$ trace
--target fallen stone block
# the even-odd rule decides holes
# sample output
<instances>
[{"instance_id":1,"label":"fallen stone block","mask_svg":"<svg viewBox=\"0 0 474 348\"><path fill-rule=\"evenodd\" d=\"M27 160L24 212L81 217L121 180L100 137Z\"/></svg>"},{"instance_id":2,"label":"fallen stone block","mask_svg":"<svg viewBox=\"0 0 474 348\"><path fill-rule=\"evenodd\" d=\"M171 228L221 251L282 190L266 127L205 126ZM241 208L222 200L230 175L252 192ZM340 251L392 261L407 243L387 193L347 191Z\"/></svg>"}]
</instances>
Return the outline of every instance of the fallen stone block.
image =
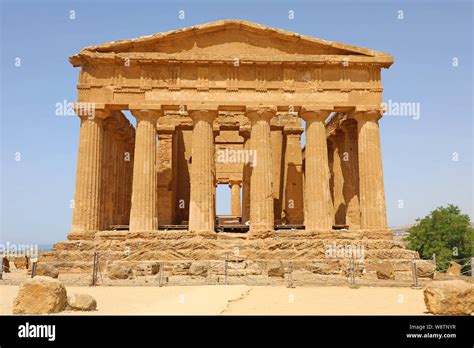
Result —
<instances>
[{"instance_id":1,"label":"fallen stone block","mask_svg":"<svg viewBox=\"0 0 474 348\"><path fill-rule=\"evenodd\" d=\"M64 310L67 302L67 294L66 289L62 283L59 280L44 276L37 276L37 277L29 279L22 284L21 285L17 296L14 301L13 308L13 314L33 314L56 313Z\"/></svg>"}]
</instances>

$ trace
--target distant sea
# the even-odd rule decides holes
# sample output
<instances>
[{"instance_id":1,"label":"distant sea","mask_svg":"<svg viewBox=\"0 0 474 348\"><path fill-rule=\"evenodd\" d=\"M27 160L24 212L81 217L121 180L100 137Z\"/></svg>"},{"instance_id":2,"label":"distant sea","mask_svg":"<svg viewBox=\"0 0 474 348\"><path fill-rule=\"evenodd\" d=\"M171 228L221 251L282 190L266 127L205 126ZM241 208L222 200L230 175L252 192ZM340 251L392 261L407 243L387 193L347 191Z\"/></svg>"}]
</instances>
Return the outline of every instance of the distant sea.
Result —
<instances>
[{"instance_id":1,"label":"distant sea","mask_svg":"<svg viewBox=\"0 0 474 348\"><path fill-rule=\"evenodd\" d=\"M53 244L38 244L38 249L41 250L52 250L53 248Z\"/></svg>"}]
</instances>

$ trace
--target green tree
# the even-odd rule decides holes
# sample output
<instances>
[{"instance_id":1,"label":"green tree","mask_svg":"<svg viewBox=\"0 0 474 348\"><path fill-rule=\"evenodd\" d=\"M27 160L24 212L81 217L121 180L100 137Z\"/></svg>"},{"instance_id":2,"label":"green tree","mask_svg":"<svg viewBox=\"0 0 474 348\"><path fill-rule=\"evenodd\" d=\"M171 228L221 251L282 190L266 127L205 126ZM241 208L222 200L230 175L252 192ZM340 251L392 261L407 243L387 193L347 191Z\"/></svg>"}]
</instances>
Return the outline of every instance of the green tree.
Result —
<instances>
[{"instance_id":1,"label":"green tree","mask_svg":"<svg viewBox=\"0 0 474 348\"><path fill-rule=\"evenodd\" d=\"M417 251L422 259L430 259L435 252L437 263L437 270L447 269L449 261L462 259L474 256L474 230L470 224L470 217L466 214L462 214L459 208L453 204L446 207L439 207L428 215L422 219L416 219L417 223L408 230L409 235L405 239L409 249ZM463 259L462 264L467 262Z\"/></svg>"}]
</instances>

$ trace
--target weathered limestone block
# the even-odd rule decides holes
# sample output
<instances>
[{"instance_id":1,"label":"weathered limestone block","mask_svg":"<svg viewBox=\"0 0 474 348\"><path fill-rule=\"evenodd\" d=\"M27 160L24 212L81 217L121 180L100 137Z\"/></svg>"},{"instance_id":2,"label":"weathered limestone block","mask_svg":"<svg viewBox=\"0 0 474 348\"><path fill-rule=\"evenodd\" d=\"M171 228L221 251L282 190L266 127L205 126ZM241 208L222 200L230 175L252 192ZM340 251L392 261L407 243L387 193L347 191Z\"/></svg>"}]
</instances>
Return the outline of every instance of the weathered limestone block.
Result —
<instances>
[{"instance_id":1,"label":"weathered limestone block","mask_svg":"<svg viewBox=\"0 0 474 348\"><path fill-rule=\"evenodd\" d=\"M62 283L58 280L49 277L39 276L37 277L28 279L28 280L21 284L18 295L14 301L13 308L13 314L32 314L55 313L62 311L65 307L67 302L67 294L66 289Z\"/></svg>"},{"instance_id":2,"label":"weathered limestone block","mask_svg":"<svg viewBox=\"0 0 474 348\"><path fill-rule=\"evenodd\" d=\"M196 276L206 277L208 274L209 269L210 265L208 261L194 261L189 268L188 273L189 275Z\"/></svg>"},{"instance_id":3,"label":"weathered limestone block","mask_svg":"<svg viewBox=\"0 0 474 348\"><path fill-rule=\"evenodd\" d=\"M116 261L108 265L107 274L109 278L114 280L117 279L131 279L133 276L133 272L132 267L129 262L122 262Z\"/></svg>"},{"instance_id":4,"label":"weathered limestone block","mask_svg":"<svg viewBox=\"0 0 474 348\"><path fill-rule=\"evenodd\" d=\"M72 294L67 297L67 304L69 309L81 311L92 311L96 309L97 307L97 303L95 299L95 298L90 295L86 294Z\"/></svg>"},{"instance_id":5,"label":"weathered limestone block","mask_svg":"<svg viewBox=\"0 0 474 348\"><path fill-rule=\"evenodd\" d=\"M271 277L279 277L284 278L285 276L285 267L281 261L278 265L271 264L267 272L268 276Z\"/></svg>"},{"instance_id":6,"label":"weathered limestone block","mask_svg":"<svg viewBox=\"0 0 474 348\"><path fill-rule=\"evenodd\" d=\"M181 261L173 264L172 269L172 274L175 275L187 275L192 262L188 261Z\"/></svg>"},{"instance_id":7,"label":"weathered limestone block","mask_svg":"<svg viewBox=\"0 0 474 348\"><path fill-rule=\"evenodd\" d=\"M311 272L315 274L325 275L338 274L341 272L340 269L340 265L339 260L327 260L322 261L312 261L311 263L304 267L304 269L306 269Z\"/></svg>"},{"instance_id":8,"label":"weathered limestone block","mask_svg":"<svg viewBox=\"0 0 474 348\"><path fill-rule=\"evenodd\" d=\"M28 269L29 267L29 260L28 256L18 256L20 257L15 257L13 258L13 262L15 266L16 269Z\"/></svg>"},{"instance_id":9,"label":"weathered limestone block","mask_svg":"<svg viewBox=\"0 0 474 348\"><path fill-rule=\"evenodd\" d=\"M59 270L51 264L38 262L36 268L36 275L39 276L45 276L53 278L58 278L59 274ZM31 274L32 270L33 269L29 269L27 274Z\"/></svg>"},{"instance_id":10,"label":"weathered limestone block","mask_svg":"<svg viewBox=\"0 0 474 348\"><path fill-rule=\"evenodd\" d=\"M462 267L461 265L454 261L450 261L447 271L447 274L450 275L455 276L459 276L461 275Z\"/></svg>"},{"instance_id":11,"label":"weathered limestone block","mask_svg":"<svg viewBox=\"0 0 474 348\"><path fill-rule=\"evenodd\" d=\"M432 261L426 260L416 260L416 268L417 276L420 277L425 278L429 278L433 279L435 273L436 267Z\"/></svg>"},{"instance_id":12,"label":"weathered limestone block","mask_svg":"<svg viewBox=\"0 0 474 348\"><path fill-rule=\"evenodd\" d=\"M376 274L376 275L378 279L395 279L394 267L393 266L390 262L382 262L377 265Z\"/></svg>"},{"instance_id":13,"label":"weathered limestone block","mask_svg":"<svg viewBox=\"0 0 474 348\"><path fill-rule=\"evenodd\" d=\"M426 286L424 290L424 299L427 309L432 313L438 315L472 315L474 312L474 284L469 283L461 280L450 280L448 281L433 281Z\"/></svg>"}]
</instances>

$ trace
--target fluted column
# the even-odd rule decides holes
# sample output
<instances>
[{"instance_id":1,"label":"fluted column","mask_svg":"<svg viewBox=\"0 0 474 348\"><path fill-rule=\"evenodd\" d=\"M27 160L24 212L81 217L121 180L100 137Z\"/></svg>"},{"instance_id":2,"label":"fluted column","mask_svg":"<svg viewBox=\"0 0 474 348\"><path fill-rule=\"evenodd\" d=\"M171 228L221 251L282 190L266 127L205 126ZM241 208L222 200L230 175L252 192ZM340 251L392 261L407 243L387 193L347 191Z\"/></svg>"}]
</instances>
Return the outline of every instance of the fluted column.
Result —
<instances>
[{"instance_id":1,"label":"fluted column","mask_svg":"<svg viewBox=\"0 0 474 348\"><path fill-rule=\"evenodd\" d=\"M242 218L241 220L243 224L247 223L250 219L250 180L252 165L253 164L249 162L253 159L249 156L251 156L250 133L250 129L241 129L239 133L244 139L244 149L247 154L248 162L244 163L243 167L242 182Z\"/></svg>"},{"instance_id":2,"label":"fluted column","mask_svg":"<svg viewBox=\"0 0 474 348\"><path fill-rule=\"evenodd\" d=\"M282 219L282 223L291 225L304 224L303 172L302 171L303 163L301 141L301 135L303 132L303 128L288 125L284 127L283 132L285 138L284 161L283 186L283 193L282 206L283 210Z\"/></svg>"},{"instance_id":3,"label":"fluted column","mask_svg":"<svg viewBox=\"0 0 474 348\"><path fill-rule=\"evenodd\" d=\"M194 110L189 112L194 124L192 146L192 157L190 182L191 186L190 197L189 224L189 231L200 233L213 233L215 224L215 154L214 136L212 124L217 115L217 111L205 110Z\"/></svg>"},{"instance_id":4,"label":"fluted column","mask_svg":"<svg viewBox=\"0 0 474 348\"><path fill-rule=\"evenodd\" d=\"M360 229L360 217L359 194L359 180L358 157L358 138L357 123L353 120L349 120L342 123L341 127L345 134L344 141L344 145L347 156L343 162L344 184L344 194L346 205L346 225L348 225L350 229Z\"/></svg>"},{"instance_id":5,"label":"fluted column","mask_svg":"<svg viewBox=\"0 0 474 348\"><path fill-rule=\"evenodd\" d=\"M95 110L94 115L86 116L79 116L81 120L76 179L76 186L74 200L74 206L72 222L72 234L77 233L93 233L101 229L101 200L102 162L103 140L104 134L103 121L109 114L107 110Z\"/></svg>"},{"instance_id":6,"label":"fluted column","mask_svg":"<svg viewBox=\"0 0 474 348\"><path fill-rule=\"evenodd\" d=\"M335 221L335 225L345 225L346 209L346 205L343 192L345 183L343 173L344 147L344 134L339 130L337 130L329 137L333 144L332 148L333 154L333 168L332 172L333 176L333 201Z\"/></svg>"},{"instance_id":7,"label":"fluted column","mask_svg":"<svg viewBox=\"0 0 474 348\"><path fill-rule=\"evenodd\" d=\"M305 188L304 192L305 198L305 219L305 230L326 230L331 229L334 221L333 208L329 186L329 175L328 158L326 138L326 133L324 121L331 111L321 110L313 110L302 108L300 115L306 122L305 172Z\"/></svg>"},{"instance_id":8,"label":"fluted column","mask_svg":"<svg viewBox=\"0 0 474 348\"><path fill-rule=\"evenodd\" d=\"M254 108L248 108L246 115L251 120L251 148L255 155L255 160L251 172L251 180L250 199L251 203L250 216L250 234L257 235L259 232L272 231L274 227L274 209L272 187L273 176L272 167L271 141L270 120L276 115L276 108L270 107L258 107Z\"/></svg>"},{"instance_id":9,"label":"fluted column","mask_svg":"<svg viewBox=\"0 0 474 348\"><path fill-rule=\"evenodd\" d=\"M386 217L386 205L385 201L380 136L378 121L381 117L380 111L368 111L366 112L357 112L352 117L357 120L358 126L358 149L359 171L360 204L361 214L361 228L366 229L387 228Z\"/></svg>"},{"instance_id":10,"label":"fluted column","mask_svg":"<svg viewBox=\"0 0 474 348\"><path fill-rule=\"evenodd\" d=\"M157 117L159 117L159 111L143 110L134 110L132 112L137 121L134 157L131 210L130 217L130 231L149 231L158 229L157 206L156 207L157 182L155 162L156 162L156 130L155 126Z\"/></svg>"},{"instance_id":11,"label":"fluted column","mask_svg":"<svg viewBox=\"0 0 474 348\"><path fill-rule=\"evenodd\" d=\"M240 190L240 182L238 181L234 181L230 180L229 185L231 189L231 214L234 216L240 216L241 214Z\"/></svg>"}]
</instances>

